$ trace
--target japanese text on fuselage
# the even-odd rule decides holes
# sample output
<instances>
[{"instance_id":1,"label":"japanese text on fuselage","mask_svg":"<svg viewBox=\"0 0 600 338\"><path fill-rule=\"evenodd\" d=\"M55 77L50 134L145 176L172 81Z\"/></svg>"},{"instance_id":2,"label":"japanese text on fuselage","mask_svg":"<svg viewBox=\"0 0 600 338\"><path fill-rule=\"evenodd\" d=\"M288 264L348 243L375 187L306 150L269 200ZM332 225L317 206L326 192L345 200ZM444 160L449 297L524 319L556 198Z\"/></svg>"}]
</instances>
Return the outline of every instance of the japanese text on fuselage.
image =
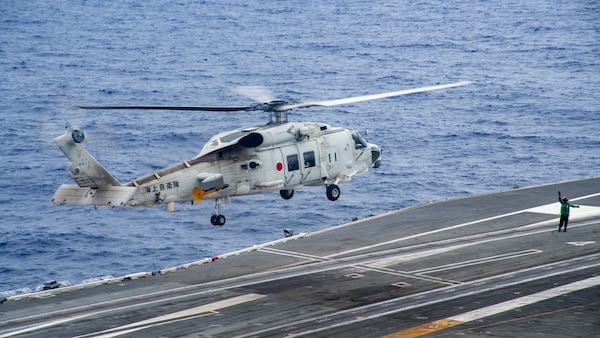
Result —
<instances>
[{"instance_id":1,"label":"japanese text on fuselage","mask_svg":"<svg viewBox=\"0 0 600 338\"><path fill-rule=\"evenodd\" d=\"M146 186L145 188L145 192L148 193L153 193L168 190L179 188L179 181L175 180L176 181L171 181L159 184Z\"/></svg>"}]
</instances>

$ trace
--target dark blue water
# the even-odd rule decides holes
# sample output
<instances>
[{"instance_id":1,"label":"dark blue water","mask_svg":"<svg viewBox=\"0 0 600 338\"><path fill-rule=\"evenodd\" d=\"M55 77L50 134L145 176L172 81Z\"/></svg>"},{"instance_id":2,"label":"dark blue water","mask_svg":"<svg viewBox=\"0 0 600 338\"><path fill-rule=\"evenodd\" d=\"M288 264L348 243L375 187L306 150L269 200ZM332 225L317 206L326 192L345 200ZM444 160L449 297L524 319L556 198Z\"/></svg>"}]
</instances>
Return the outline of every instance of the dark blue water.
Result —
<instances>
[{"instance_id":1,"label":"dark blue water","mask_svg":"<svg viewBox=\"0 0 600 338\"><path fill-rule=\"evenodd\" d=\"M600 9L597 1L400 1L190 1L151 2L131 1L4 1L0 2L0 117L2 125L0 162L2 189L0 196L0 290L37 286L48 280L67 280L73 283L101 275L120 275L178 265L284 237L283 228L293 228L295 233L313 231L361 218L430 201L597 175L600 162ZM369 140L384 148L384 165L340 186L343 194L337 202L328 201L323 187L300 190L287 202L276 193L234 199L221 209L229 221L220 229L209 224L213 203L206 202L169 214L162 208L93 208L50 204L51 195L61 183L71 183L65 159L52 141L68 123L85 129L88 149L122 182L196 155L209 136L218 132L265 121L263 113L117 112L87 112L66 110L73 104L127 104L244 105L252 102L230 90L238 85L266 85L281 99L323 100L459 81L472 80L477 84L448 90L329 108L294 110L290 118L369 130Z\"/></svg>"}]
</instances>

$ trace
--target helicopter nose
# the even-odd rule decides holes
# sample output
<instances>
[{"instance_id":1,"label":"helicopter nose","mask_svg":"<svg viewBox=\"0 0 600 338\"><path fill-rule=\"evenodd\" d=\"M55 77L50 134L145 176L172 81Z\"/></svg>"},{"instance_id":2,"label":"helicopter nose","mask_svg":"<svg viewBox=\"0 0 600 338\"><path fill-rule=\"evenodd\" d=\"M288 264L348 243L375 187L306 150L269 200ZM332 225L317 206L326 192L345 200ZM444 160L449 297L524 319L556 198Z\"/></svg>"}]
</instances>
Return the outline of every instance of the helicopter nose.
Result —
<instances>
[{"instance_id":1,"label":"helicopter nose","mask_svg":"<svg viewBox=\"0 0 600 338\"><path fill-rule=\"evenodd\" d=\"M371 151L372 157L373 168L379 168L381 165L381 159L382 151L381 147L374 145Z\"/></svg>"}]
</instances>

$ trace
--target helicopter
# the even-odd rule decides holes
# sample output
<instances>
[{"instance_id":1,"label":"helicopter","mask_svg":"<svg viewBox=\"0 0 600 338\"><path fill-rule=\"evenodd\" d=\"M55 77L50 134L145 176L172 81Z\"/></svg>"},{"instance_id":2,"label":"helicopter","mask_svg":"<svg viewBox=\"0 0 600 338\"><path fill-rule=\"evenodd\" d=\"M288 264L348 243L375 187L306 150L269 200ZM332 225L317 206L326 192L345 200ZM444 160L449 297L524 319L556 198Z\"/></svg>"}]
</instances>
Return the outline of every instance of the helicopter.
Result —
<instances>
[{"instance_id":1,"label":"helicopter","mask_svg":"<svg viewBox=\"0 0 600 338\"><path fill-rule=\"evenodd\" d=\"M334 127L320 122L290 122L287 115L290 110L311 107L327 107L462 86L472 83L467 81L340 99L310 102L273 100L258 87L246 87L239 92L259 102L245 106L177 106L123 105L80 105L72 108L88 110L175 110L221 112L248 111L260 111L269 113L268 123L244 127L219 133L211 137L196 156L150 173L122 184L84 148L85 135L81 129L67 126L64 133L53 140L70 162L68 168L76 184L62 184L56 191L50 201L60 204L81 204L99 206L142 206L149 207L165 204L167 211L175 211L175 203L200 202L206 199L215 199L215 205L210 221L212 225L223 226L227 219L221 212L221 203L233 197L278 191L283 199L292 199L295 190L308 186L325 186L326 197L331 201L337 200L341 193L338 184L348 181L355 175L380 166L382 162L382 150L380 146L367 142L359 130L342 127Z\"/></svg>"}]
</instances>

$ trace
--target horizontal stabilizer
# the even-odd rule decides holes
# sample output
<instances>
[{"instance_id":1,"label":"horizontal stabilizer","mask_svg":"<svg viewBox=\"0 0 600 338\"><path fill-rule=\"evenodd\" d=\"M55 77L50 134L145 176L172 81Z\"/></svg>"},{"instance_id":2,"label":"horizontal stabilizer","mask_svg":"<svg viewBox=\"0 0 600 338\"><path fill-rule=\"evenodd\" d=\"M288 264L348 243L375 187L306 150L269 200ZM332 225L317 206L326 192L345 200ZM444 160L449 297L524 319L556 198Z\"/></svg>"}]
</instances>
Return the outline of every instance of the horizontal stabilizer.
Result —
<instances>
[{"instance_id":1,"label":"horizontal stabilizer","mask_svg":"<svg viewBox=\"0 0 600 338\"><path fill-rule=\"evenodd\" d=\"M114 186L108 186L101 189L97 189L68 184L63 184L57 190L52 198L52 202L60 204L80 204L104 206L125 206L127 203L133 196L137 189L136 187Z\"/></svg>"}]
</instances>

